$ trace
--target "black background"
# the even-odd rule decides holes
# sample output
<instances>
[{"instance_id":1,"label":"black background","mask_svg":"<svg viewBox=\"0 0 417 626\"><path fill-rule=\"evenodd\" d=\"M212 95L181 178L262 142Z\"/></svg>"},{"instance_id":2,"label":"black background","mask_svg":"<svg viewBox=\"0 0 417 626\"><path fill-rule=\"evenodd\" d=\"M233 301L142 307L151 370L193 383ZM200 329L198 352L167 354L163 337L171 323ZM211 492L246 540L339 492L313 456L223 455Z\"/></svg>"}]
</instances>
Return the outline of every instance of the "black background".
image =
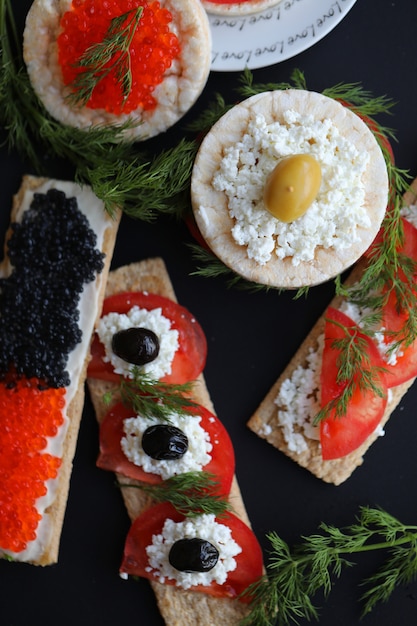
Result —
<instances>
[{"instance_id":1,"label":"black background","mask_svg":"<svg viewBox=\"0 0 417 626\"><path fill-rule=\"evenodd\" d=\"M188 245L192 240L185 226L165 217L150 225L123 217L113 261L113 267L154 256L164 257L179 301L193 312L207 333L208 353L205 377L218 415L226 425L235 445L238 477L252 525L266 551L265 533L274 530L290 543L315 531L320 521L343 526L352 523L360 505L380 506L406 523L417 524L417 437L416 386L411 389L387 425L385 437L379 439L366 454L365 462L346 483L337 487L321 482L248 430L246 423L331 298L333 291L332 283L312 289L307 299L295 301L291 293L248 293L228 288L223 281L190 276L195 266ZM163 623L147 581L121 581L117 573L129 521L112 475L94 468L97 451L97 428L90 402L87 398L78 442L58 564L42 569L24 564L0 562L0 625L21 626L34 622L46 625L125 625L158 626ZM417 3L413 0L358 0L343 21L319 43L293 59L254 72L256 82L287 81L294 67L304 71L309 89L319 91L340 82L360 82L375 95L386 95L396 102L392 115L378 120L394 129L399 142L393 145L397 165L417 176ZM358 558L356 566L344 572L326 601L319 597L321 626L351 626L360 622L360 581L377 567L381 555ZM364 626L412 626L417 624L417 583L397 589L390 600L361 621ZM30 166L1 150L1 229L6 230L13 192L18 189L22 174L30 171ZM228 100L235 98L234 88L238 85L239 73L211 73L204 93L185 121L190 120L217 90ZM151 145L156 149L175 143L181 135L181 123ZM30 4L29 0L13 1L20 29ZM70 176L70 170L51 163L50 173Z\"/></svg>"}]
</instances>

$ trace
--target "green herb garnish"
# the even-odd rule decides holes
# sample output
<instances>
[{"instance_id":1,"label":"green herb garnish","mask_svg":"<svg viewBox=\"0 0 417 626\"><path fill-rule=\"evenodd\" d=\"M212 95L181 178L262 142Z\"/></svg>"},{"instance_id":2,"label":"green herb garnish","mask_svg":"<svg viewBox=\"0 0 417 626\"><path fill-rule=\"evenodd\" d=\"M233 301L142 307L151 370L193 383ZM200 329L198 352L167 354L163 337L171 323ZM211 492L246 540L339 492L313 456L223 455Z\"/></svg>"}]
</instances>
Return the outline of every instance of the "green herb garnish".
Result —
<instances>
[{"instance_id":1,"label":"green herb garnish","mask_svg":"<svg viewBox=\"0 0 417 626\"><path fill-rule=\"evenodd\" d=\"M320 592L327 598L332 589L334 580L340 577L344 568L353 566L352 555L359 555L369 552L386 551L389 556L377 572L363 581L364 592L361 598L363 602L363 615L369 613L377 603L387 601L397 586L407 584L417 578L417 526L405 525L381 509L362 507L354 524L342 529L322 523L317 533L303 538L302 542L292 548L274 532L267 534L272 547L266 575L246 591L252 598L250 615L241 622L241 626L270 626L277 624L284 626L298 622L301 618L318 620L318 610L314 603L316 595Z\"/></svg>"},{"instance_id":2,"label":"green herb garnish","mask_svg":"<svg viewBox=\"0 0 417 626\"><path fill-rule=\"evenodd\" d=\"M186 472L172 477L155 485L151 485L143 483L137 484L119 484L123 488L136 488L148 493L156 502L168 502L172 504L177 511L187 517L193 517L203 514L213 514L218 517L231 510L231 505L224 497L216 494L215 490L218 485L216 478L209 473L203 471L201 472Z\"/></svg>"},{"instance_id":3,"label":"green herb garnish","mask_svg":"<svg viewBox=\"0 0 417 626\"><path fill-rule=\"evenodd\" d=\"M71 103L85 105L90 99L96 86L111 72L115 70L115 76L122 92L125 103L131 91L132 81L130 46L143 12L143 7L139 6L119 16L112 18L108 29L102 41L94 44L85 51L75 65L83 70L78 73L71 86L74 90L68 97Z\"/></svg>"},{"instance_id":4,"label":"green herb garnish","mask_svg":"<svg viewBox=\"0 0 417 626\"><path fill-rule=\"evenodd\" d=\"M336 418L341 418L346 414L349 403L356 391L365 392L371 392L380 397L384 397L386 391L381 385L381 368L372 365L369 355L367 340L355 329L349 328L338 322L330 320L344 331L344 337L332 341L332 348L338 351L336 383L342 387L341 393L322 408L314 418L315 426L332 412Z\"/></svg>"}]
</instances>

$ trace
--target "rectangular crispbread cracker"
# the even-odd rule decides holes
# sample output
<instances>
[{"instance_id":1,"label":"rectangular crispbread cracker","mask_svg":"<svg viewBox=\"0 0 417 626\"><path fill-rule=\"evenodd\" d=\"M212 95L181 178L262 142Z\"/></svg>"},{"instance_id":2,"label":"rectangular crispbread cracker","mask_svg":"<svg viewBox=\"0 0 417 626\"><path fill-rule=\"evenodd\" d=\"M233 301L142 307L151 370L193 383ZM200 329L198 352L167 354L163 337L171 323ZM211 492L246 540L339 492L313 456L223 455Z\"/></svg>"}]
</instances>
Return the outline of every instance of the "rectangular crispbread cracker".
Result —
<instances>
[{"instance_id":1,"label":"rectangular crispbread cracker","mask_svg":"<svg viewBox=\"0 0 417 626\"><path fill-rule=\"evenodd\" d=\"M198 592L181 590L170 585L166 585L151 581L161 615L168 626L183 626L189 624L195 626L237 626L248 610L247 606L236 600L217 598ZM126 291L146 291L165 296L177 302L176 296L163 260L158 257L118 268L110 273L106 291L106 296ZM127 511L132 522L143 511L152 504L151 498L138 489L122 489L122 494ZM113 384L88 378L88 386L99 424L110 407L103 402L103 395L111 389L118 389ZM214 408L203 375L200 375L193 388L192 396L195 401L201 404L214 413ZM230 499L235 513L249 525L249 521L235 476L233 483ZM136 482L119 475L118 480L124 484Z\"/></svg>"},{"instance_id":2,"label":"rectangular crispbread cracker","mask_svg":"<svg viewBox=\"0 0 417 626\"><path fill-rule=\"evenodd\" d=\"M378 432L373 433L358 449L342 458L328 461L322 461L319 441L304 437L309 447L306 451L299 453L294 452L289 449L283 435L282 430L276 419L278 408L274 401L284 381L290 377L298 366L307 367L307 357L311 349L317 349L317 339L324 332L325 316L325 311L313 327L300 347L254 413L248 422L248 427L260 437L265 439L272 445L319 478L326 482L338 485L348 479L355 469L362 464L364 455L368 449L378 437ZM381 423L383 427L415 379L413 379L391 389L387 406ZM404 196L404 206L409 205L416 201L417 193L417 178ZM363 262L359 262L348 277L346 284L351 285L358 280L364 268ZM328 306L337 308L342 301L342 297L335 297Z\"/></svg>"},{"instance_id":3,"label":"rectangular crispbread cracker","mask_svg":"<svg viewBox=\"0 0 417 626\"><path fill-rule=\"evenodd\" d=\"M68 426L63 443L62 463L59 470L57 491L53 503L44 511L50 521L51 532L42 547L42 554L35 560L28 560L35 565L49 565L58 562L59 547L68 496L73 462L84 403L87 366L90 358L90 352L89 348L91 336L81 339L86 345L85 353L86 357L79 373L77 384L77 390L66 411ZM107 223L101 250L105 255L103 271L95 278L97 298L97 318L100 316L106 283L117 234L121 214L118 213L112 218L105 214L103 206L103 216ZM59 189L61 181L50 181L49 179L27 175L23 177L22 183L20 188L14 197L11 215L11 222L14 222L22 204L26 191L36 192L44 183L50 182ZM5 256L0 268L1 274L7 275L9 268L9 262L7 256L7 249L5 246ZM5 236L6 243L11 233L10 228Z\"/></svg>"}]
</instances>

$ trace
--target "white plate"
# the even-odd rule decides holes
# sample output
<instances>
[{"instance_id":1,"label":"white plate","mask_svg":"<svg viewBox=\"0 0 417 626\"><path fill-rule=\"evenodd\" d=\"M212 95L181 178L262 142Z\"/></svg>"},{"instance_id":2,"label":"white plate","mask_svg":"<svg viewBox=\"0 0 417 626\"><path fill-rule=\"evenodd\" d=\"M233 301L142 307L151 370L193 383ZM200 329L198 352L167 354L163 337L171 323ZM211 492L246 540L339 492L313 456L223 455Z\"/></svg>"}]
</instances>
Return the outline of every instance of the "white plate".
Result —
<instances>
[{"instance_id":1,"label":"white plate","mask_svg":"<svg viewBox=\"0 0 417 626\"><path fill-rule=\"evenodd\" d=\"M239 17L225 17L209 14L212 37L212 61L211 70L216 71L240 71L246 68L253 69L264 67L281 62L294 56L314 45L333 29L346 15L357 0L283 0L280 4L268 10L251 15Z\"/></svg>"}]
</instances>

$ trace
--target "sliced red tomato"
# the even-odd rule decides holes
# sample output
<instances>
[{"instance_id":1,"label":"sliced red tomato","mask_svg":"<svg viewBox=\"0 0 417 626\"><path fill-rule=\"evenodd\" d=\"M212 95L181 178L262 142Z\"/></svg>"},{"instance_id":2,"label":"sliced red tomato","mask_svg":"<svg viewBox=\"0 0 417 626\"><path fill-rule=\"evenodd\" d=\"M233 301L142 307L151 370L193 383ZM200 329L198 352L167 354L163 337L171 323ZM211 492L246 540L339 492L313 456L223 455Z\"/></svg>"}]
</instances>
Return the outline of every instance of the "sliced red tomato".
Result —
<instances>
[{"instance_id":1,"label":"sliced red tomato","mask_svg":"<svg viewBox=\"0 0 417 626\"><path fill-rule=\"evenodd\" d=\"M111 312L126 313L135 305L146 310L161 308L163 316L171 320L171 328L177 330L179 334L179 347L174 357L170 374L162 378L162 382L177 384L182 384L196 379L203 370L206 362L207 352L207 344L205 335L200 325L191 313L184 307L171 300L160 295L142 292L125 292L105 298L103 306L102 316ZM105 355L104 347L96 334L93 340L91 349L92 357L88 369L88 377L116 382L120 380L120 375L114 373L112 365L102 360Z\"/></svg>"},{"instance_id":2,"label":"sliced red tomato","mask_svg":"<svg viewBox=\"0 0 417 626\"><path fill-rule=\"evenodd\" d=\"M142 467L134 464L125 456L120 443L124 435L123 426L124 420L133 416L132 410L119 402L109 410L100 426L100 451L97 463L98 467L122 474L127 477L151 484L156 484L162 481L160 475L144 471ZM219 419L204 407L200 405L190 408L190 412L201 417L200 425L208 434L213 448L210 454L212 459L202 470L214 475L218 482L218 487L216 491L219 495L227 495L230 491L235 469L235 459L233 446L228 433ZM196 419L191 415L189 419Z\"/></svg>"},{"instance_id":3,"label":"sliced red tomato","mask_svg":"<svg viewBox=\"0 0 417 626\"><path fill-rule=\"evenodd\" d=\"M397 352L394 364L385 363L387 387L393 387L403 383L417 376L417 338L407 347L402 348ZM382 325L386 331L400 331L404 324L406 319L406 313L397 310L397 306L396 299L393 293L391 293L383 310ZM386 332L385 337L387 348L391 341L395 341L395 336L391 336Z\"/></svg>"},{"instance_id":4,"label":"sliced red tomato","mask_svg":"<svg viewBox=\"0 0 417 626\"><path fill-rule=\"evenodd\" d=\"M229 573L226 581L222 586L214 582L205 587L200 585L191 588L195 591L200 591L214 596L235 598L245 591L251 583L255 582L263 574L263 561L261 548L257 539L252 530L242 521L230 512L215 521L227 526L231 529L233 540L242 548L242 552L235 557L237 568ZM134 521L127 536L120 573L143 577L153 580L158 580L157 573L153 570L149 571L149 564L146 552L146 547L151 544L153 535L160 534L166 519L171 519L175 522L180 522L185 519L183 515L179 513L168 503L162 503L149 508ZM165 579L165 584L176 584L172 579Z\"/></svg>"},{"instance_id":5,"label":"sliced red tomato","mask_svg":"<svg viewBox=\"0 0 417 626\"><path fill-rule=\"evenodd\" d=\"M198 227L193 213L189 213L185 218L185 223L190 233L199 245L203 248L210 252L212 251L203 237Z\"/></svg>"},{"instance_id":6,"label":"sliced red tomato","mask_svg":"<svg viewBox=\"0 0 417 626\"><path fill-rule=\"evenodd\" d=\"M417 340L397 354L396 364L390 365L385 362L384 366L388 372L386 378L388 387L392 387L403 383L417 376ZM382 315L381 326L385 329L386 333L385 339L387 344L396 339L389 333L400 333L407 320L408 312L405 310L401 310L401 302L397 302L397 298L393 290L391 291L382 310ZM409 222L401 217L402 226L404 235L403 245L397 250L402 254L412 259L417 262L417 229ZM399 278L405 278L403 271L399 267L398 274ZM414 279L417 284L417 273Z\"/></svg>"},{"instance_id":7,"label":"sliced red tomato","mask_svg":"<svg viewBox=\"0 0 417 626\"><path fill-rule=\"evenodd\" d=\"M377 373L377 383L383 392L383 398L371 390L362 390L357 386L348 404L345 415L336 417L334 409L320 424L320 437L322 448L322 456L324 460L336 459L344 456L358 448L377 427L381 420L385 410L387 401L387 388L384 373ZM326 314L325 339L323 354L321 376L321 406L325 406L340 395L346 386L348 381L338 383L338 360L340 352L334 345L334 341L345 337L345 327L351 334L355 333L366 342L371 366L383 368L384 362L374 342L361 332L355 322L343 313L329 306ZM360 372L354 376L361 376Z\"/></svg>"}]
</instances>

